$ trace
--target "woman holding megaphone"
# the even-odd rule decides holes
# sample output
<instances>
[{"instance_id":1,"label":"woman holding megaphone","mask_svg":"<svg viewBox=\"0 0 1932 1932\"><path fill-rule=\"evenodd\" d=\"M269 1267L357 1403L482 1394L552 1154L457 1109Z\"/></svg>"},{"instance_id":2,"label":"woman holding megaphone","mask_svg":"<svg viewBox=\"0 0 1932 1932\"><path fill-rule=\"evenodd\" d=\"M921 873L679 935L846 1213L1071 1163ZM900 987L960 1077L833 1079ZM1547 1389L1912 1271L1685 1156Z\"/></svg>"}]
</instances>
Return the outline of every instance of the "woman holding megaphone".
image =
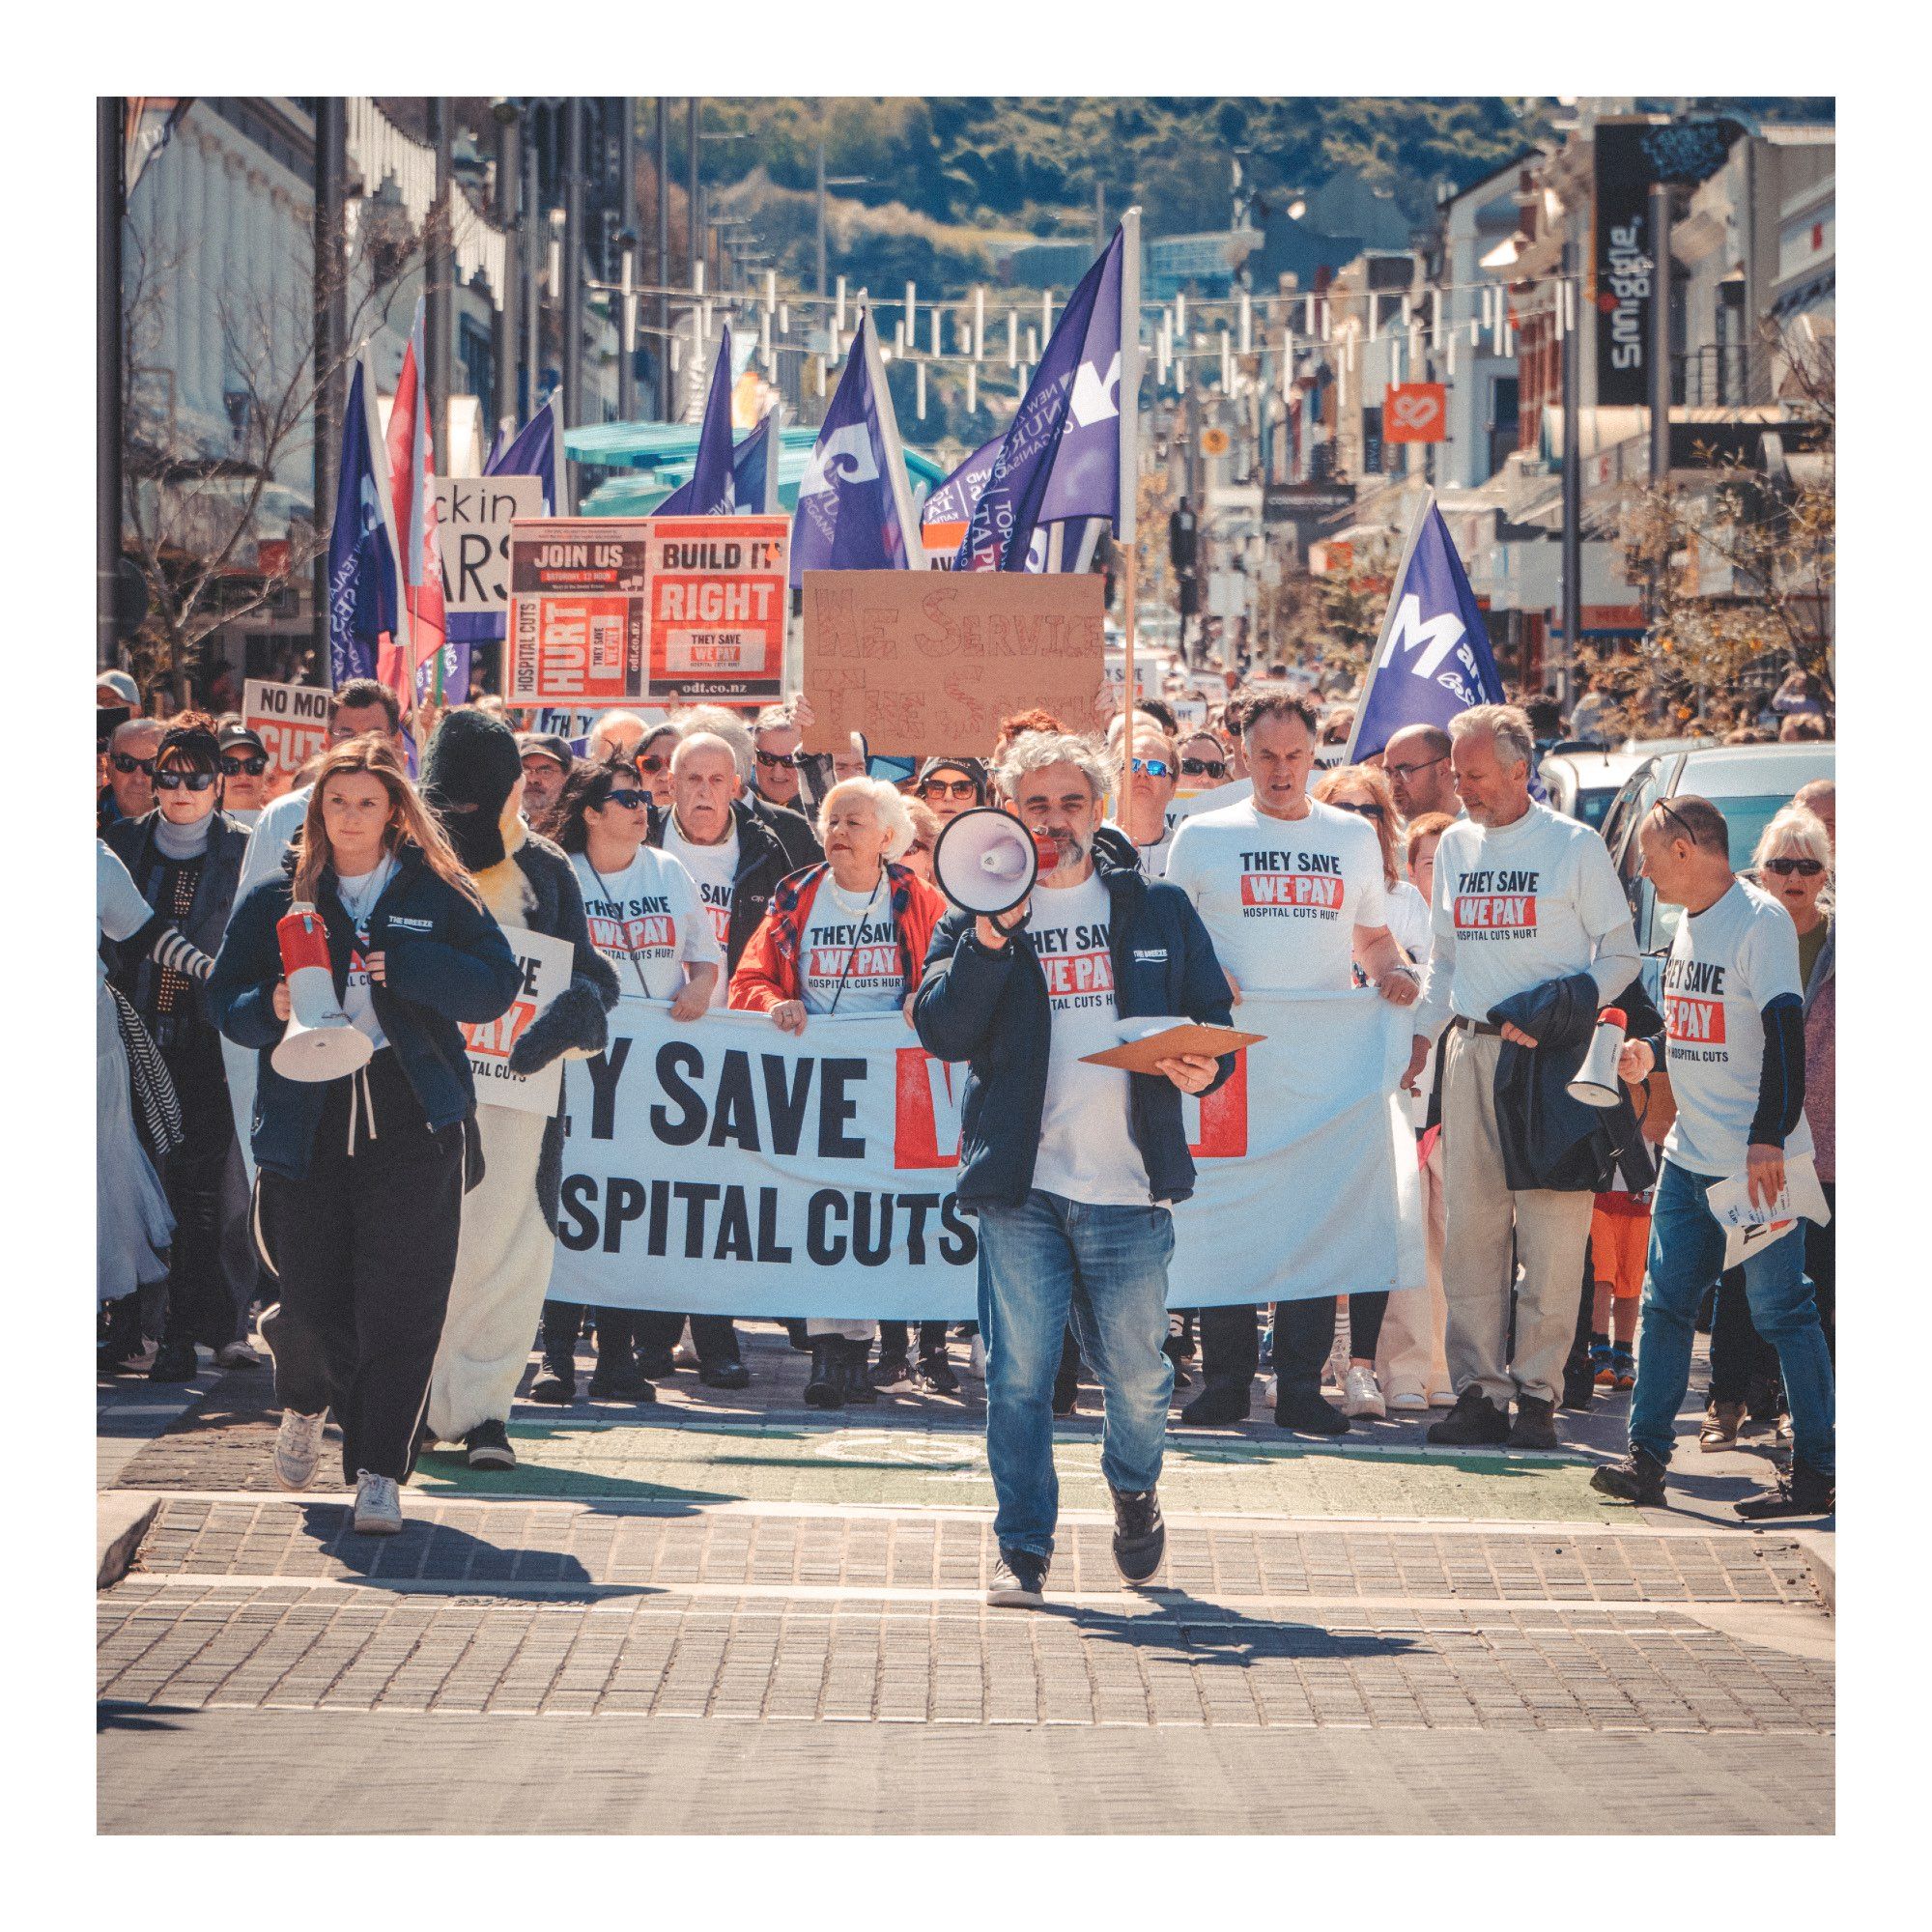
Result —
<instances>
[{"instance_id":1,"label":"woman holding megaphone","mask_svg":"<svg viewBox=\"0 0 1932 1932\"><path fill-rule=\"evenodd\" d=\"M523 980L510 948L386 741L361 736L327 753L281 876L261 882L238 904L209 983L209 1004L223 1033L260 1055L252 1146L260 1174L255 1221L266 1260L278 1275L280 1303L262 1322L275 1359L277 1398L284 1410L273 1460L279 1484L304 1489L319 1463L325 1414L332 1408L344 1435L343 1472L357 1485L354 1527L367 1534L400 1529L399 1485L410 1475L455 1263L475 1105L461 1023L492 1021L511 1007Z\"/></svg>"}]
</instances>

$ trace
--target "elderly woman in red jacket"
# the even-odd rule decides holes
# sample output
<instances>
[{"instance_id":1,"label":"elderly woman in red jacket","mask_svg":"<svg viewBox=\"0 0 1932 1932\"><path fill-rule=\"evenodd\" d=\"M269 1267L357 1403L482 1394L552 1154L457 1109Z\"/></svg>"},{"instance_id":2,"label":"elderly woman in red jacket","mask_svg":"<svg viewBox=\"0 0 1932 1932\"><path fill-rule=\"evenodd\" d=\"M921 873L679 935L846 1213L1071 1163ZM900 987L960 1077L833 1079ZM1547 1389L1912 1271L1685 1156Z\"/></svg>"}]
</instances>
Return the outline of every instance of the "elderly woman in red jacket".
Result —
<instances>
[{"instance_id":1,"label":"elderly woman in red jacket","mask_svg":"<svg viewBox=\"0 0 1932 1932\"><path fill-rule=\"evenodd\" d=\"M810 1017L902 1011L920 978L934 927L947 908L935 889L896 861L914 841L914 831L904 801L893 785L859 776L834 784L820 805L817 829L827 859L783 879L730 980L729 1007L767 1013L782 1031L801 1035ZM878 1323L868 1320L838 1321L812 1318L807 1322L813 1361L805 1393L809 1405L830 1407L876 1399L866 1369Z\"/></svg>"}]
</instances>

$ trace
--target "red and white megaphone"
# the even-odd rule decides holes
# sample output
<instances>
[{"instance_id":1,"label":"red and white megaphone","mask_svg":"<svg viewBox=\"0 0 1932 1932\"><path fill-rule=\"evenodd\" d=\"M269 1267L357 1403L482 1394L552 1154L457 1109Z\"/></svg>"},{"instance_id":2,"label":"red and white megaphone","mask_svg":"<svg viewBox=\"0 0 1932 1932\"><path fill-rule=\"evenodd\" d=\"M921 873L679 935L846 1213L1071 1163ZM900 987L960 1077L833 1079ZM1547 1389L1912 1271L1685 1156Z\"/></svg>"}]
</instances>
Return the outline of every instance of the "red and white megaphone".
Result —
<instances>
[{"instance_id":1,"label":"red and white megaphone","mask_svg":"<svg viewBox=\"0 0 1932 1932\"><path fill-rule=\"evenodd\" d=\"M997 918L1018 905L1031 894L1039 873L1053 869L1059 861L1059 847L1047 833L1032 833L1009 812L989 808L976 808L960 813L944 826L933 851L933 878L952 904L980 916Z\"/></svg>"},{"instance_id":2,"label":"red and white megaphone","mask_svg":"<svg viewBox=\"0 0 1932 1932\"><path fill-rule=\"evenodd\" d=\"M369 1063L374 1044L342 1009L335 991L327 936L323 920L313 905L298 902L277 923L277 938L291 1003L291 1016L283 1038L271 1055L271 1065L283 1078L299 1082L324 1082L349 1076Z\"/></svg>"}]
</instances>

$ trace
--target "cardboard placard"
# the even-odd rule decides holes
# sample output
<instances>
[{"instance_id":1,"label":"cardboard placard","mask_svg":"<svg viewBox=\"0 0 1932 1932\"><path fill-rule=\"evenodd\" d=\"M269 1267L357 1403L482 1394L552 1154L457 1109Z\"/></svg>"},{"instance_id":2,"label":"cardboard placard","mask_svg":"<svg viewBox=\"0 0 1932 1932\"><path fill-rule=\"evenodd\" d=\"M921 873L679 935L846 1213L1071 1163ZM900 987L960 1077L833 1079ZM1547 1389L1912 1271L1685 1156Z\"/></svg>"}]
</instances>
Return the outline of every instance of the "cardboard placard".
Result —
<instances>
[{"instance_id":1,"label":"cardboard placard","mask_svg":"<svg viewBox=\"0 0 1932 1932\"><path fill-rule=\"evenodd\" d=\"M854 729L882 753L986 754L1005 715L1042 706L1077 731L1088 727L1103 674L1103 585L1096 575L987 572L807 572L803 591L804 682L815 721L804 737L807 751L829 751L847 745Z\"/></svg>"},{"instance_id":2,"label":"cardboard placard","mask_svg":"<svg viewBox=\"0 0 1932 1932\"><path fill-rule=\"evenodd\" d=\"M510 619L504 696L511 707L566 706L582 711L645 702L767 702L781 695L788 562L788 524L781 516L657 519L542 519L513 522L510 539Z\"/></svg>"},{"instance_id":3,"label":"cardboard placard","mask_svg":"<svg viewBox=\"0 0 1932 1932\"><path fill-rule=\"evenodd\" d=\"M567 941L521 928L506 926L500 928L517 957L524 982L509 1009L495 1021L462 1027L478 1102L547 1115L554 1114L560 1093L561 1061L554 1061L531 1077L512 1073L508 1065L511 1049L526 1028L570 982L574 951Z\"/></svg>"},{"instance_id":4,"label":"cardboard placard","mask_svg":"<svg viewBox=\"0 0 1932 1932\"><path fill-rule=\"evenodd\" d=\"M242 714L244 724L262 739L272 769L292 775L327 745L330 691L321 687L249 679L244 681Z\"/></svg>"},{"instance_id":5,"label":"cardboard placard","mask_svg":"<svg viewBox=\"0 0 1932 1932\"><path fill-rule=\"evenodd\" d=\"M446 613L506 613L509 604L511 528L514 521L543 518L543 483L535 476L434 477Z\"/></svg>"}]
</instances>

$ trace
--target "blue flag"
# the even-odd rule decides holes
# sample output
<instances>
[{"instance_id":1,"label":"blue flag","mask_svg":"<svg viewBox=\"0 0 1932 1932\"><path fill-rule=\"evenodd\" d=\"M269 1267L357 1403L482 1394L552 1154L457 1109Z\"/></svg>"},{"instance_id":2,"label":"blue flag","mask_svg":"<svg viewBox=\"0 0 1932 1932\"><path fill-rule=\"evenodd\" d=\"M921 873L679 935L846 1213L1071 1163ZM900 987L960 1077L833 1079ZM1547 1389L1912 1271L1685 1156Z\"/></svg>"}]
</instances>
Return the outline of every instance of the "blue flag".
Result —
<instances>
[{"instance_id":1,"label":"blue flag","mask_svg":"<svg viewBox=\"0 0 1932 1932\"><path fill-rule=\"evenodd\" d=\"M530 475L540 480L546 515L558 515L557 467L558 463L557 410L554 400L539 409L532 420L507 441L499 429L483 470L484 475ZM444 691L459 694L452 701L463 702L469 688L471 646L478 642L502 642L507 628L504 612L449 612L445 620Z\"/></svg>"},{"instance_id":2,"label":"blue flag","mask_svg":"<svg viewBox=\"0 0 1932 1932\"><path fill-rule=\"evenodd\" d=\"M800 484L792 529L790 581L798 588L806 570L919 567L918 524L912 508L891 400L884 382L870 316L862 314L844 368Z\"/></svg>"},{"instance_id":3,"label":"blue flag","mask_svg":"<svg viewBox=\"0 0 1932 1932\"><path fill-rule=\"evenodd\" d=\"M728 327L723 328L702 420L695 467L691 478L657 506L652 516L730 515L735 507L731 432L731 337Z\"/></svg>"},{"instance_id":4,"label":"blue flag","mask_svg":"<svg viewBox=\"0 0 1932 1932\"><path fill-rule=\"evenodd\" d=\"M1094 263L1070 297L1002 445L954 562L954 569L1026 570L1037 527L1045 520L1048 497L1069 425L1075 429L1076 470L1092 486L1099 452L1111 443L1115 477L1098 508L1078 501L1056 512L1061 517L1117 514L1119 405L1101 378L1119 381L1120 282L1123 239L1119 230L1107 251ZM1112 285L1112 348L1104 354L1096 340L1090 356L1089 336L1104 286ZM1099 360L1097 411L1081 382L1083 423L1073 407L1077 380L1092 359ZM1088 495L1069 484L1066 495Z\"/></svg>"},{"instance_id":5,"label":"blue flag","mask_svg":"<svg viewBox=\"0 0 1932 1932\"><path fill-rule=\"evenodd\" d=\"M355 364L344 412L341 456L328 555L328 640L331 687L339 687L352 678L377 675L379 642L394 635L396 624L396 572L374 459L363 361Z\"/></svg>"},{"instance_id":6,"label":"blue flag","mask_svg":"<svg viewBox=\"0 0 1932 1932\"><path fill-rule=\"evenodd\" d=\"M779 414L774 407L739 444L733 454L733 492L735 506L740 514L771 513L778 505Z\"/></svg>"},{"instance_id":7,"label":"blue flag","mask_svg":"<svg viewBox=\"0 0 1932 1932\"><path fill-rule=\"evenodd\" d=\"M1445 728L1452 718L1474 705L1503 702L1503 689L1480 610L1438 506L1431 497L1395 585L1348 755L1351 763L1382 752L1393 734L1410 724L1427 724Z\"/></svg>"},{"instance_id":8,"label":"blue flag","mask_svg":"<svg viewBox=\"0 0 1932 1932\"><path fill-rule=\"evenodd\" d=\"M1103 262L1039 517L1043 525L1102 518L1117 526L1121 464L1122 348L1122 284L1123 239L1118 231Z\"/></svg>"}]
</instances>

